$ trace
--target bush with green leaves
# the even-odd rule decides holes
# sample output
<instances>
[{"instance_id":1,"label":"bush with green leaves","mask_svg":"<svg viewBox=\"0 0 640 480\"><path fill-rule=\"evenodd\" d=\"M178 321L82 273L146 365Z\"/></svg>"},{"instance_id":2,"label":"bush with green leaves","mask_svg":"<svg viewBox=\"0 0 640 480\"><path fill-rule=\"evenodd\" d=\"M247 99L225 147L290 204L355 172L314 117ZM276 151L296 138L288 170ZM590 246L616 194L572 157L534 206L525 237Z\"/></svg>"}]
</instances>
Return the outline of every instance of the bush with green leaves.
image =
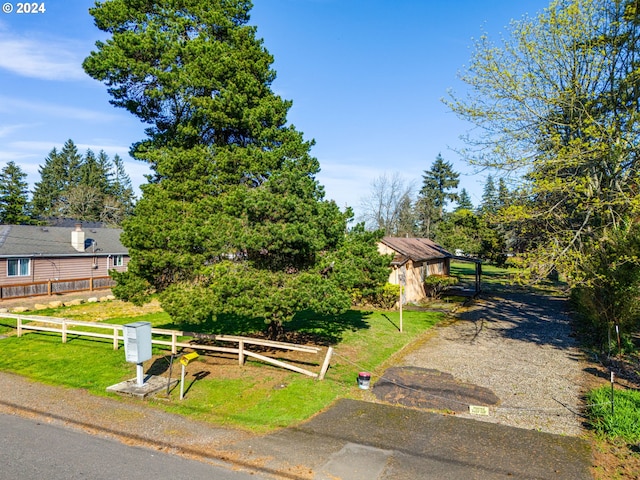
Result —
<instances>
[{"instance_id":1,"label":"bush with green leaves","mask_svg":"<svg viewBox=\"0 0 640 480\"><path fill-rule=\"evenodd\" d=\"M604 352L609 349L608 340L617 327L621 336L621 340L637 330L640 325L640 258L640 230L635 224L627 223L615 229L604 231L598 241L590 244L581 255L580 262L582 269L580 275L569 280L574 284L571 295L572 302L585 333L592 337L593 343L600 346Z\"/></svg>"},{"instance_id":2,"label":"bush with green leaves","mask_svg":"<svg viewBox=\"0 0 640 480\"><path fill-rule=\"evenodd\" d=\"M352 292L352 304L357 307L371 307L389 310L394 308L399 300L400 290L400 286L388 283L379 285L375 290L368 289L366 293L359 289L354 289Z\"/></svg>"},{"instance_id":3,"label":"bush with green leaves","mask_svg":"<svg viewBox=\"0 0 640 480\"><path fill-rule=\"evenodd\" d=\"M387 283L380 287L375 297L375 305L381 308L390 309L394 308L399 299L400 293L400 287L401 286L389 283Z\"/></svg>"},{"instance_id":4,"label":"bush with green leaves","mask_svg":"<svg viewBox=\"0 0 640 480\"><path fill-rule=\"evenodd\" d=\"M431 275L426 278L424 282L425 292L428 297L433 298L440 298L446 289L456 284L460 281L456 277L435 275Z\"/></svg>"}]
</instances>

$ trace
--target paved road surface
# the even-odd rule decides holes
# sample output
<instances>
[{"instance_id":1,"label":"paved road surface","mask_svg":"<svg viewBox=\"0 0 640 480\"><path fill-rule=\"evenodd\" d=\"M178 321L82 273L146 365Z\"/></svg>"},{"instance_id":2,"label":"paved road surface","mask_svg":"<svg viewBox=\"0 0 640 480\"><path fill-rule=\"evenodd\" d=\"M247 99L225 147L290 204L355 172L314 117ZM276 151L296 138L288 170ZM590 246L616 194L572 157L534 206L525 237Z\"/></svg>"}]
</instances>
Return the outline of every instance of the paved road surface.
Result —
<instances>
[{"instance_id":1,"label":"paved road surface","mask_svg":"<svg viewBox=\"0 0 640 480\"><path fill-rule=\"evenodd\" d=\"M247 480L257 478L247 473L240 473L201 462L138 447L129 446L113 440L58 426L14 416L0 414L0 480L72 480L79 479L102 480L157 480L161 479L218 480Z\"/></svg>"}]
</instances>

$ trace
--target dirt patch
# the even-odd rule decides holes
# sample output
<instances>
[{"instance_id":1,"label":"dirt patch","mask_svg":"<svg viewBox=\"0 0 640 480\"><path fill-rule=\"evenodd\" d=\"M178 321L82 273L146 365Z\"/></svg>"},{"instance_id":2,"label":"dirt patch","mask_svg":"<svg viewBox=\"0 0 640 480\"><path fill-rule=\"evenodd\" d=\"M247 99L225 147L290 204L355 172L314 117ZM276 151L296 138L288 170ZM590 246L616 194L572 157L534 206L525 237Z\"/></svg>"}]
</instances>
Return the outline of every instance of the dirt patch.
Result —
<instances>
[{"instance_id":1,"label":"dirt patch","mask_svg":"<svg viewBox=\"0 0 640 480\"><path fill-rule=\"evenodd\" d=\"M445 410L457 412L467 412L469 405L489 406L499 404L499 398L490 390L480 386L462 382L455 379L451 374L442 372L438 370L415 367L392 367L386 371L384 376L374 385L373 392L377 398L386 402L412 407L428 409Z\"/></svg>"},{"instance_id":2,"label":"dirt patch","mask_svg":"<svg viewBox=\"0 0 640 480\"><path fill-rule=\"evenodd\" d=\"M28 309L29 313L37 313L36 305L47 305L51 302L61 302L66 305L75 300L85 302L79 305L64 309L64 317L78 320L95 321L104 321L111 318L124 317L133 317L150 313L162 312L159 302L155 300L142 306L136 306L131 303L118 300L113 300L87 303L87 299L94 298L100 299L112 295L111 289L90 292L78 292L66 294L59 294L48 296L39 296L16 299L6 299L0 300L0 308L5 308L11 311L14 307L23 307Z\"/></svg>"}]
</instances>

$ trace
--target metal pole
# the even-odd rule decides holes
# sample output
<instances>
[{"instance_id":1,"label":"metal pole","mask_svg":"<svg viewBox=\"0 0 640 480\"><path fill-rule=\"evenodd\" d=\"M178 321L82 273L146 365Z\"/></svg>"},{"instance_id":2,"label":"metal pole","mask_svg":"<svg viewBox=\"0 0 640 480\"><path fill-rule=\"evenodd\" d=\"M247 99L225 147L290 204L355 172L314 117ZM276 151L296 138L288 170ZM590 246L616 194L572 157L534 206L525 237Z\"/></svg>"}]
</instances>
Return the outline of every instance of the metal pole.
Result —
<instances>
[{"instance_id":1,"label":"metal pole","mask_svg":"<svg viewBox=\"0 0 640 480\"><path fill-rule=\"evenodd\" d=\"M180 396L180 400L182 400L184 396L184 386L185 370L185 366L186 365L182 364L181 373L181 379Z\"/></svg>"},{"instance_id":2,"label":"metal pole","mask_svg":"<svg viewBox=\"0 0 640 480\"><path fill-rule=\"evenodd\" d=\"M611 411L612 417L614 414L614 374L615 373L611 372Z\"/></svg>"},{"instance_id":3,"label":"metal pole","mask_svg":"<svg viewBox=\"0 0 640 480\"><path fill-rule=\"evenodd\" d=\"M140 387L144 385L144 375L143 364L138 362L137 367L137 386L141 386Z\"/></svg>"},{"instance_id":4,"label":"metal pole","mask_svg":"<svg viewBox=\"0 0 640 480\"><path fill-rule=\"evenodd\" d=\"M167 390L166 392L167 396L169 395L170 391L171 380L172 372L172 368L174 357L173 353L171 356L169 368L169 373L167 383Z\"/></svg>"}]
</instances>

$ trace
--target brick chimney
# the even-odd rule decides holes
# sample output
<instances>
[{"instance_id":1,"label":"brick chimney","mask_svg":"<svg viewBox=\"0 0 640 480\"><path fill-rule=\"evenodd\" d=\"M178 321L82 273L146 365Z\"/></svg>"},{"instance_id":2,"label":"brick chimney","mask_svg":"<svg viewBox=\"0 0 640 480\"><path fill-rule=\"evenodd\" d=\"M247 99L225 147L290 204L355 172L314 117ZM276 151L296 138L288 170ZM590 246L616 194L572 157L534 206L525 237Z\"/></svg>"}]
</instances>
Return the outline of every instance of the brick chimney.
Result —
<instances>
[{"instance_id":1,"label":"brick chimney","mask_svg":"<svg viewBox=\"0 0 640 480\"><path fill-rule=\"evenodd\" d=\"M71 244L77 251L81 252L85 252L85 232L83 231L80 223L75 224L75 230L71 232Z\"/></svg>"}]
</instances>

